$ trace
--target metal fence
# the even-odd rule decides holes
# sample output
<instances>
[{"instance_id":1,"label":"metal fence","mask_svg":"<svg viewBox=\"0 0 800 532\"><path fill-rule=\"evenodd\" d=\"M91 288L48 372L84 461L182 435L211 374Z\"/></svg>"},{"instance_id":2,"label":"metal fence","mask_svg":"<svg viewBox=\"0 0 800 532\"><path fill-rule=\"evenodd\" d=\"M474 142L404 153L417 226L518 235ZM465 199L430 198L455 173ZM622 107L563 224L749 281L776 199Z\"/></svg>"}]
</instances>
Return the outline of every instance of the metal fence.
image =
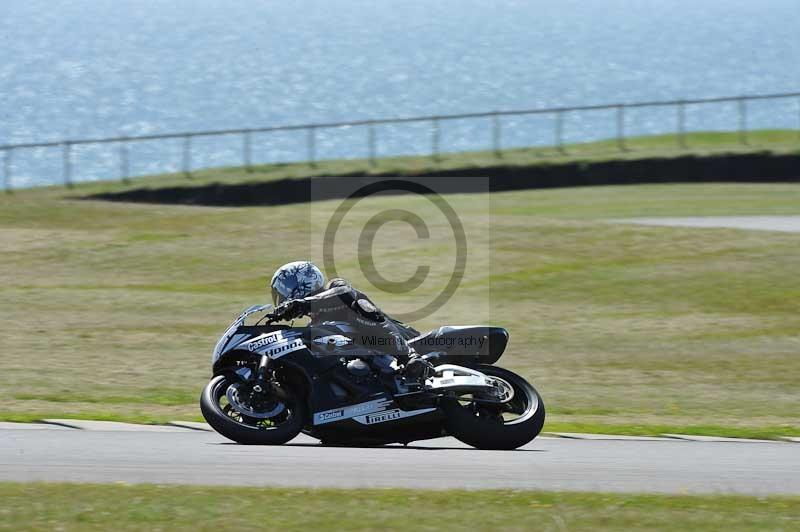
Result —
<instances>
[{"instance_id":1,"label":"metal fence","mask_svg":"<svg viewBox=\"0 0 800 532\"><path fill-rule=\"evenodd\" d=\"M192 173L192 140L199 137L241 136L241 163L249 171L253 170L252 149L252 136L258 133L306 131L306 161L312 168L317 165L316 148L318 130L351 127L364 127L369 166L376 166L378 157L376 125L426 123L430 124L430 158L439 162L441 154L441 124L446 121L469 119L488 119L491 130L491 148L497 158L503 155L503 118L530 115L551 115L553 122L553 145L558 153L565 154L564 121L567 114L587 111L610 110L615 112L616 150L628 151L626 132L626 110L650 107L671 107L675 109L674 133L676 137L676 148L686 149L686 108L690 106L725 103L735 103L738 111L738 143L748 145L748 103L760 100L798 99L798 129L800 129L800 92L785 93L682 100L658 101L531 109L384 119L350 121L240 129L214 130L135 136L75 139L47 142L0 145L3 156L3 187L9 193L12 189L12 163L15 152L28 149L50 148L61 150L63 184L70 188L73 183L73 146L116 144L119 168L118 177L124 181L130 179L129 148L131 144L144 141L182 139L182 172L189 178Z\"/></svg>"}]
</instances>

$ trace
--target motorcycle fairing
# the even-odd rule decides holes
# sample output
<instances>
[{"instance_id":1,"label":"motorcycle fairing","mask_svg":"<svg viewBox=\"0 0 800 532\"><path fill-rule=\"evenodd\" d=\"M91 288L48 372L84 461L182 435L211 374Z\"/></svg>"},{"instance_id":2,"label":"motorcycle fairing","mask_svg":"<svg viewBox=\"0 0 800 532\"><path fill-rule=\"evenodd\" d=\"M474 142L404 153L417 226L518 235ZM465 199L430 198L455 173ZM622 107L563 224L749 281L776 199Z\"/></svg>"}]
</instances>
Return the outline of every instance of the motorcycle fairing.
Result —
<instances>
[{"instance_id":1,"label":"motorcycle fairing","mask_svg":"<svg viewBox=\"0 0 800 532\"><path fill-rule=\"evenodd\" d=\"M383 397L364 402L314 413L313 424L317 426L351 419L363 425L370 425L389 422L426 413L433 412L436 408L426 408L411 410L401 410L392 399L384 394Z\"/></svg>"},{"instance_id":2,"label":"motorcycle fairing","mask_svg":"<svg viewBox=\"0 0 800 532\"><path fill-rule=\"evenodd\" d=\"M277 359L291 352L306 348L301 333L292 331L279 330L262 334L236 345L231 341L231 349L243 349L261 355L266 355L273 359Z\"/></svg>"},{"instance_id":3,"label":"motorcycle fairing","mask_svg":"<svg viewBox=\"0 0 800 532\"><path fill-rule=\"evenodd\" d=\"M434 411L437 409L431 407L412 410L404 410L397 408L354 417L353 420L363 425L371 425L397 421L397 420L429 413Z\"/></svg>"},{"instance_id":4,"label":"motorcycle fairing","mask_svg":"<svg viewBox=\"0 0 800 532\"><path fill-rule=\"evenodd\" d=\"M255 313L267 311L271 309L272 305L254 305L244 310L231 324L226 330L216 344L212 353L212 366L214 365L223 353L225 348L231 344L232 337L236 334L240 327L245 321L247 317Z\"/></svg>"},{"instance_id":5,"label":"motorcycle fairing","mask_svg":"<svg viewBox=\"0 0 800 532\"><path fill-rule=\"evenodd\" d=\"M346 419L350 419L363 414L368 414L376 412L385 411L389 405L393 404L393 400L384 394L383 396L369 401L352 405L316 412L313 418L313 425L319 425L339 421Z\"/></svg>"}]
</instances>

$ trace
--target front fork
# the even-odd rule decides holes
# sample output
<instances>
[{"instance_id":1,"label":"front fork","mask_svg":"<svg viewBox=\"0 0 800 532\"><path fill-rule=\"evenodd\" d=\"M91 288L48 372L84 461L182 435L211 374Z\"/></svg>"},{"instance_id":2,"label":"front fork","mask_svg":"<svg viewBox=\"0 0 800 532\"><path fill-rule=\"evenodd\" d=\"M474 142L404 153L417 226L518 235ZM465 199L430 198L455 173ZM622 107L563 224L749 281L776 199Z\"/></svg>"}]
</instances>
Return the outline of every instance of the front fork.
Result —
<instances>
[{"instance_id":1,"label":"front fork","mask_svg":"<svg viewBox=\"0 0 800 532\"><path fill-rule=\"evenodd\" d=\"M256 371L255 380L255 384L252 390L259 393L263 391L266 385L265 377L268 365L269 365L269 358L265 353L261 358L258 367Z\"/></svg>"},{"instance_id":2,"label":"front fork","mask_svg":"<svg viewBox=\"0 0 800 532\"><path fill-rule=\"evenodd\" d=\"M264 393L282 400L286 400L287 396L286 392L276 381L274 377L267 381L267 372L270 360L270 359L266 354L261 356L254 378L254 385L252 389L255 392L260 394Z\"/></svg>"}]
</instances>

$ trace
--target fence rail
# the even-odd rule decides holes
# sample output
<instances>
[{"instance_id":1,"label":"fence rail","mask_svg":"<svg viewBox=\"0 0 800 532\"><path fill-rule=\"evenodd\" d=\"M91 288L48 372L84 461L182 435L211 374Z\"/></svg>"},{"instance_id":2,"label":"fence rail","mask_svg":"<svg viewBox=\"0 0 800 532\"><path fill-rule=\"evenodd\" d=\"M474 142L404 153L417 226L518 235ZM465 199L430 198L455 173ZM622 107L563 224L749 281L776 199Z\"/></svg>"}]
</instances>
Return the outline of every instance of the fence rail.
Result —
<instances>
[{"instance_id":1,"label":"fence rail","mask_svg":"<svg viewBox=\"0 0 800 532\"><path fill-rule=\"evenodd\" d=\"M725 103L737 103L739 142L747 145L748 123L748 102L764 100L776 100L797 98L800 105L800 92L769 94L692 99L636 102L564 107L538 108L499 111L377 119L232 129L227 129L99 138L68 139L56 141L0 145L0 149L3 153L3 183L6 191L12 191L11 170L14 152L18 150L44 148L62 148L62 181L65 186L72 187L72 159L71 154L73 146L86 145L118 144L119 178L126 182L130 177L129 170L128 145L135 142L159 140L182 139L182 171L188 178L192 171L192 139L197 137L242 136L242 162L245 169L252 170L252 135L259 133L298 131L306 131L306 158L305 162L312 166L316 166L316 135L318 130L348 127L365 127L367 133L366 138L369 165L377 165L377 139L376 126L394 124L429 123L431 134L431 156L435 161L440 159L441 122L454 120L491 118L492 138L492 150L497 157L502 157L502 117L533 115L550 115L554 116L553 129L554 145L560 153L565 153L563 133L565 116L569 113L588 111L614 110L616 118L616 146L621 151L626 151L626 110L650 107L674 107L676 111L675 132L679 148L686 148L686 106ZM800 106L798 111L798 128L800 129Z\"/></svg>"}]
</instances>

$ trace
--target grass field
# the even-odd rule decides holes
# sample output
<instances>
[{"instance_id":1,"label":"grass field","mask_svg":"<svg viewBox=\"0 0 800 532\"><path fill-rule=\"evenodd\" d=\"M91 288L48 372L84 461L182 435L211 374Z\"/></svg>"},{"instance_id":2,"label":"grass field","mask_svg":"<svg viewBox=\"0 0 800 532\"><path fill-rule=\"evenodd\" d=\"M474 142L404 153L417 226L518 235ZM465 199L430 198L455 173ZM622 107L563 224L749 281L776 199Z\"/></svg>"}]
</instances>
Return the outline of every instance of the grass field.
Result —
<instances>
[{"instance_id":1,"label":"grass field","mask_svg":"<svg viewBox=\"0 0 800 532\"><path fill-rule=\"evenodd\" d=\"M608 223L610 219L638 216L800 214L800 184L698 184L534 190L485 196L448 195L469 229L491 227L490 236L469 243L486 250L493 266L470 277L452 303L418 324L419 328L476 321L475 308L490 301L492 322L509 328L512 340L502 363L532 378L547 402L549 419L545 429L633 433L688 432L746 436L800 435L800 356L800 234L713 229L649 227ZM69 191L53 188L20 191L0 197L0 339L0 389L6 392L0 417L11 421L66 416L153 422L198 418L197 397L209 374L209 353L218 335L241 308L268 299L267 280L273 269L288 260L309 256L309 206L221 208L110 203L69 199L85 192L122 189L122 185L92 183ZM402 279L420 252L414 233L400 229L379 248L382 266ZM362 209L415 208L414 197L364 199ZM390 312L415 305L417 296L379 296L377 302ZM353 254L339 264L339 271L369 292ZM367 214L356 213L343 227L342 241L355 240ZM241 170L208 170L196 180L231 179ZM445 247L423 251L430 263L447 262L449 251ZM323 212L336 206L335 201L313 206Z\"/></svg>"},{"instance_id":2,"label":"grass field","mask_svg":"<svg viewBox=\"0 0 800 532\"><path fill-rule=\"evenodd\" d=\"M328 530L553 530L639 530L656 531L701 529L710 531L795 530L800 509L800 497L676 496L530 492L520 491L455 491L437 492L414 490L319 490L160 486L40 484L0 484L0 530L184 530L258 529L307 530L314 528Z\"/></svg>"}]
</instances>

